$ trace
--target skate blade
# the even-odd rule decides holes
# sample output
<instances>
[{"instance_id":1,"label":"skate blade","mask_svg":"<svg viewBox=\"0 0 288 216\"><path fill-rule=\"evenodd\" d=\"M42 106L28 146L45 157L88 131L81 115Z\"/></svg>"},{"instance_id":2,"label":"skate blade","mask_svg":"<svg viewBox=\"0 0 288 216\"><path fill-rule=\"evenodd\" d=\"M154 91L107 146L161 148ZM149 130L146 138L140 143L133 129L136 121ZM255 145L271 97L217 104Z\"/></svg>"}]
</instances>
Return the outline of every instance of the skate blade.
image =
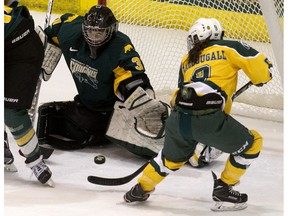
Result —
<instances>
[{"instance_id":1,"label":"skate blade","mask_svg":"<svg viewBox=\"0 0 288 216\"><path fill-rule=\"evenodd\" d=\"M55 185L52 179L51 178L44 184L54 188Z\"/></svg>"},{"instance_id":2,"label":"skate blade","mask_svg":"<svg viewBox=\"0 0 288 216\"><path fill-rule=\"evenodd\" d=\"M214 206L211 207L211 210L214 211L220 212L223 211L237 211L242 210L246 208L247 208L247 204L246 202L244 203L237 203L221 202L216 202Z\"/></svg>"},{"instance_id":3,"label":"skate blade","mask_svg":"<svg viewBox=\"0 0 288 216\"><path fill-rule=\"evenodd\" d=\"M15 165L13 163L11 164L4 165L4 172L17 172L18 171Z\"/></svg>"}]
</instances>

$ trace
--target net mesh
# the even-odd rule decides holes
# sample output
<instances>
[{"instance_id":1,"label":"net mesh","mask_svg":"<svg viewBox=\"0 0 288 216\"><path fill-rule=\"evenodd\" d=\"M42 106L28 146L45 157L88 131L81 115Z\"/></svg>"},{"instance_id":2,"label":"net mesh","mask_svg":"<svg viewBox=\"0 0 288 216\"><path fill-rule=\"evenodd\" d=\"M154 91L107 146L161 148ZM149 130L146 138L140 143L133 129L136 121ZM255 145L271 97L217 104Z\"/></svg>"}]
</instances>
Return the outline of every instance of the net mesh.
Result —
<instances>
[{"instance_id":1,"label":"net mesh","mask_svg":"<svg viewBox=\"0 0 288 216\"><path fill-rule=\"evenodd\" d=\"M187 32L193 23L200 17L213 17L220 21L225 32L225 39L238 40L242 40L260 52L266 55L273 64L277 72L269 83L260 88L253 86L242 94L236 99L235 108L233 108L231 113L247 115L247 112L259 118L257 114L261 113L262 117L278 121L283 121L283 94L282 77L278 70L277 63L274 55L267 28L258 0L110 0L99 2L102 4L106 2L113 12L120 23L119 30L125 33L129 36L144 62L145 68L158 97L163 98L168 102L172 91L177 87L179 66L182 58L187 53L187 43L186 45ZM60 13L70 12L82 15L86 13L98 1L64 0L55 0L54 5L53 12ZM278 16L278 20L283 32L284 13L283 0L274 0L275 9ZM27 0L21 0L23 4L30 5L34 8L42 8L45 10L47 6L46 0L41 0L32 2ZM238 89L249 81L243 72L239 72Z\"/></svg>"}]
</instances>

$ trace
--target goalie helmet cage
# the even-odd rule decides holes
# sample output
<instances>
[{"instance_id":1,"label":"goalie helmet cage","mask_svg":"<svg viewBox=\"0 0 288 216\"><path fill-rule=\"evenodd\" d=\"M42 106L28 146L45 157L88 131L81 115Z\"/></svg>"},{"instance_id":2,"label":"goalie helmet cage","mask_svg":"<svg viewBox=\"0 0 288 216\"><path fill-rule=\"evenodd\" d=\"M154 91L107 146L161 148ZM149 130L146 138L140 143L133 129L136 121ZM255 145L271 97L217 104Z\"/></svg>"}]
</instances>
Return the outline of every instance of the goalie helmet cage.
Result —
<instances>
[{"instance_id":1,"label":"goalie helmet cage","mask_svg":"<svg viewBox=\"0 0 288 216\"><path fill-rule=\"evenodd\" d=\"M232 114L244 115L255 118L262 118L275 121L283 121L283 52L284 0L112 0L96 1L88 0L84 1L80 0L56 0L53 9L55 13L61 13L68 12L80 14L85 14L92 5L99 4L106 5L111 8L119 22L119 30L129 35L136 49L139 53L144 63L147 73L156 92L157 97L168 103L172 92L177 87L180 62L182 58L187 52L187 45L186 40L189 28L199 17L212 17L218 19L221 23L225 32L225 39L234 40L242 40L267 56L274 66L277 72L269 83L260 88L252 86L240 96L236 99L232 109ZM238 88L242 88L249 80L241 70L238 82ZM36 4L41 5L42 0L32 3L27 0L21 0L31 6Z\"/></svg>"}]
</instances>

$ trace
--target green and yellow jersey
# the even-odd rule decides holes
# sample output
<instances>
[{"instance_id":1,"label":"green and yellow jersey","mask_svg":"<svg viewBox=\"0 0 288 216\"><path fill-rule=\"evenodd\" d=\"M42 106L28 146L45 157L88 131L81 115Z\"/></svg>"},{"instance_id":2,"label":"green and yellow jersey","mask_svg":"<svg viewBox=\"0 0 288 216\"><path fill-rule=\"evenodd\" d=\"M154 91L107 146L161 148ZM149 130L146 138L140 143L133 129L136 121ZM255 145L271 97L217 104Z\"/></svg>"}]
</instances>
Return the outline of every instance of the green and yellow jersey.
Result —
<instances>
[{"instance_id":1,"label":"green and yellow jersey","mask_svg":"<svg viewBox=\"0 0 288 216\"><path fill-rule=\"evenodd\" d=\"M45 30L45 31L50 41L51 40L61 48L63 54L68 67L72 75L78 91L81 102L88 108L92 110L102 110L112 109L116 100L121 97L118 88L120 82L134 76L144 73L145 69L138 53L135 49L129 37L118 31L112 38L97 51L97 58L95 59L90 58L90 49L84 38L82 31L83 16L67 13L54 21L52 25Z\"/></svg>"},{"instance_id":2,"label":"green and yellow jersey","mask_svg":"<svg viewBox=\"0 0 288 216\"><path fill-rule=\"evenodd\" d=\"M238 72L241 68L254 85L268 82L272 77L269 70L272 66L271 62L262 54L243 42L224 40L218 40L216 41L209 41L207 47L203 49L196 63L190 63L188 60L188 54L183 57L179 73L178 87L180 88L184 83L191 83L190 86L194 88L198 96L201 96L210 93L217 93L221 95L224 100L224 109L225 113L230 114L232 103L231 99L237 88ZM173 101L176 95L177 91L173 95L170 105L174 106Z\"/></svg>"},{"instance_id":3,"label":"green and yellow jersey","mask_svg":"<svg viewBox=\"0 0 288 216\"><path fill-rule=\"evenodd\" d=\"M34 31L34 22L26 6L19 6L11 7L4 5L4 33L5 43L16 44L16 45L21 41L22 44L25 39L25 37L30 35L29 34L33 31Z\"/></svg>"}]
</instances>

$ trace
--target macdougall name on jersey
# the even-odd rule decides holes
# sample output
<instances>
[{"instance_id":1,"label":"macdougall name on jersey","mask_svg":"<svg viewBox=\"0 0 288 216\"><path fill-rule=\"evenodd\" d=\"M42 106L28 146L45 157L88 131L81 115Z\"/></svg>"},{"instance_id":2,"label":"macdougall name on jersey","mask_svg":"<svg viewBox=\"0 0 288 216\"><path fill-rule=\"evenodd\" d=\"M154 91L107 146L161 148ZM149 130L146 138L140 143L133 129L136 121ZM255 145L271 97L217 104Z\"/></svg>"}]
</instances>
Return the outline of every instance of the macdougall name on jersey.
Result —
<instances>
[{"instance_id":1,"label":"macdougall name on jersey","mask_svg":"<svg viewBox=\"0 0 288 216\"><path fill-rule=\"evenodd\" d=\"M204 62L218 60L223 60L221 59L225 60L227 59L225 55L225 51L223 50L219 51L218 51L205 54L199 56L199 57L196 61L196 63L194 63L191 65L189 65L189 67L194 66L196 64L202 63Z\"/></svg>"},{"instance_id":2,"label":"macdougall name on jersey","mask_svg":"<svg viewBox=\"0 0 288 216\"><path fill-rule=\"evenodd\" d=\"M24 33L12 40L12 44L22 39L30 33L30 30L29 29L24 32Z\"/></svg>"}]
</instances>

